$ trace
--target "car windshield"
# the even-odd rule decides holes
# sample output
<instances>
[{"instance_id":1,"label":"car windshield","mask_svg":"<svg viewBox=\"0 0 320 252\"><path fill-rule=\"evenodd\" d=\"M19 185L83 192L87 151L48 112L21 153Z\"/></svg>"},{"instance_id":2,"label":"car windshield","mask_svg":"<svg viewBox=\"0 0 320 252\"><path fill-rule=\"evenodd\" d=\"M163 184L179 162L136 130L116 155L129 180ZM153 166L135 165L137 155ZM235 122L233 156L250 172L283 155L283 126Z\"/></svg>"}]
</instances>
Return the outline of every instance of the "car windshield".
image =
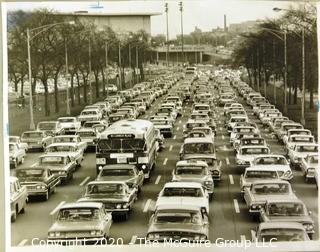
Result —
<instances>
[{"instance_id":1,"label":"car windshield","mask_svg":"<svg viewBox=\"0 0 320 252\"><path fill-rule=\"evenodd\" d=\"M311 145L313 146L309 146L305 145L306 146L297 146L297 151L302 153L305 152L316 152L317 154L318 150L318 146L314 145L316 146Z\"/></svg>"},{"instance_id":2,"label":"car windshield","mask_svg":"<svg viewBox=\"0 0 320 252\"><path fill-rule=\"evenodd\" d=\"M210 110L209 106L195 106L195 110Z\"/></svg>"},{"instance_id":3,"label":"car windshield","mask_svg":"<svg viewBox=\"0 0 320 252\"><path fill-rule=\"evenodd\" d=\"M288 134L293 135L311 135L311 132L309 131L302 130L298 130L296 131L292 131L288 132Z\"/></svg>"},{"instance_id":4,"label":"car windshield","mask_svg":"<svg viewBox=\"0 0 320 252\"><path fill-rule=\"evenodd\" d=\"M22 134L22 138L42 138L42 133L40 132L26 132Z\"/></svg>"},{"instance_id":5,"label":"car windshield","mask_svg":"<svg viewBox=\"0 0 320 252\"><path fill-rule=\"evenodd\" d=\"M62 146L49 146L47 149L48 152L75 152L76 150L76 148L72 146L66 146L60 145Z\"/></svg>"},{"instance_id":6,"label":"car windshield","mask_svg":"<svg viewBox=\"0 0 320 252\"><path fill-rule=\"evenodd\" d=\"M187 143L189 144L184 144L184 153L187 154L210 154L214 154L214 147L212 143Z\"/></svg>"},{"instance_id":7,"label":"car windshield","mask_svg":"<svg viewBox=\"0 0 320 252\"><path fill-rule=\"evenodd\" d=\"M267 242L274 241L275 238L277 242L294 241L302 241L306 240L306 236L305 231L301 229L285 228L272 228L268 229L265 229L261 230L260 237L259 235L258 241L262 241Z\"/></svg>"},{"instance_id":8,"label":"car windshield","mask_svg":"<svg viewBox=\"0 0 320 252\"><path fill-rule=\"evenodd\" d=\"M55 143L66 143L77 142L77 137L71 136L73 137L55 137L54 140Z\"/></svg>"},{"instance_id":9,"label":"car windshield","mask_svg":"<svg viewBox=\"0 0 320 252\"><path fill-rule=\"evenodd\" d=\"M261 139L242 139L242 144L245 145L264 145L265 141L263 138Z\"/></svg>"},{"instance_id":10,"label":"car windshield","mask_svg":"<svg viewBox=\"0 0 320 252\"><path fill-rule=\"evenodd\" d=\"M58 165L65 164L65 157L55 156L49 156L47 157L41 157L40 159L40 163L43 164Z\"/></svg>"},{"instance_id":11,"label":"car windshield","mask_svg":"<svg viewBox=\"0 0 320 252\"><path fill-rule=\"evenodd\" d=\"M188 166L184 167L177 167L175 173L178 175L206 175L206 172L205 167L197 166Z\"/></svg>"},{"instance_id":12,"label":"car windshield","mask_svg":"<svg viewBox=\"0 0 320 252\"><path fill-rule=\"evenodd\" d=\"M111 176L134 176L135 174L134 170L132 169L114 169L106 168L108 169L103 169L100 174L100 176L104 177Z\"/></svg>"},{"instance_id":13,"label":"car windshield","mask_svg":"<svg viewBox=\"0 0 320 252\"><path fill-rule=\"evenodd\" d=\"M199 213L181 212L159 212L156 214L155 221L157 223L175 223L194 224L200 224L201 222L201 216Z\"/></svg>"},{"instance_id":14,"label":"car windshield","mask_svg":"<svg viewBox=\"0 0 320 252\"><path fill-rule=\"evenodd\" d=\"M92 137L96 137L96 133L93 131L81 131L77 133L81 138Z\"/></svg>"},{"instance_id":15,"label":"car windshield","mask_svg":"<svg viewBox=\"0 0 320 252\"><path fill-rule=\"evenodd\" d=\"M83 127L87 128L91 128L95 125L100 124L100 122L85 122L83 126Z\"/></svg>"},{"instance_id":16,"label":"car windshield","mask_svg":"<svg viewBox=\"0 0 320 252\"><path fill-rule=\"evenodd\" d=\"M56 123L54 122L43 122L38 124L38 129L41 130L54 130L56 127Z\"/></svg>"},{"instance_id":17,"label":"car windshield","mask_svg":"<svg viewBox=\"0 0 320 252\"><path fill-rule=\"evenodd\" d=\"M127 139L114 138L110 139L106 139L100 140L98 144L98 148L101 150L111 150L120 152L123 150L143 150L145 145L145 141L142 139Z\"/></svg>"},{"instance_id":18,"label":"car windshield","mask_svg":"<svg viewBox=\"0 0 320 252\"><path fill-rule=\"evenodd\" d=\"M169 197L203 197L203 194L201 189L199 188L186 188L180 187L182 188L172 187L166 187L163 191L162 195L160 196Z\"/></svg>"},{"instance_id":19,"label":"car windshield","mask_svg":"<svg viewBox=\"0 0 320 252\"><path fill-rule=\"evenodd\" d=\"M300 216L305 215L305 208L303 204L294 202L288 202L290 203L284 202L286 203L269 203L267 206L267 211L268 215L275 216Z\"/></svg>"},{"instance_id":20,"label":"car windshield","mask_svg":"<svg viewBox=\"0 0 320 252\"><path fill-rule=\"evenodd\" d=\"M95 111L83 111L82 110L81 115L95 115L98 113Z\"/></svg>"},{"instance_id":21,"label":"car windshield","mask_svg":"<svg viewBox=\"0 0 320 252\"><path fill-rule=\"evenodd\" d=\"M253 192L257 194L264 194L262 195L269 194L288 194L289 192L289 184L281 183L270 183L266 184L257 184L253 186Z\"/></svg>"},{"instance_id":22,"label":"car windshield","mask_svg":"<svg viewBox=\"0 0 320 252\"><path fill-rule=\"evenodd\" d=\"M287 131L290 129L300 129L304 126L298 125L285 125L287 126L283 126L283 128L286 132Z\"/></svg>"},{"instance_id":23,"label":"car windshield","mask_svg":"<svg viewBox=\"0 0 320 252\"><path fill-rule=\"evenodd\" d=\"M193 114L192 116L191 114L191 119L196 120L209 120L209 118L207 114L197 115Z\"/></svg>"},{"instance_id":24,"label":"car windshield","mask_svg":"<svg viewBox=\"0 0 320 252\"><path fill-rule=\"evenodd\" d=\"M113 184L109 183L107 184L89 184L86 189L86 194L98 194L115 195L123 195L124 193L124 186L121 184Z\"/></svg>"},{"instance_id":25,"label":"car windshield","mask_svg":"<svg viewBox=\"0 0 320 252\"><path fill-rule=\"evenodd\" d=\"M269 149L267 148L242 148L241 150L241 154L244 155L262 154L267 154L269 153Z\"/></svg>"},{"instance_id":26,"label":"car windshield","mask_svg":"<svg viewBox=\"0 0 320 252\"><path fill-rule=\"evenodd\" d=\"M246 118L231 118L230 122L245 122L246 120Z\"/></svg>"},{"instance_id":27,"label":"car windshield","mask_svg":"<svg viewBox=\"0 0 320 252\"><path fill-rule=\"evenodd\" d=\"M20 180L25 180L29 178L38 179L38 180L42 180L42 179L45 175L45 170L39 169L24 169L22 170L18 170L16 171L16 175L19 179Z\"/></svg>"},{"instance_id":28,"label":"car windshield","mask_svg":"<svg viewBox=\"0 0 320 252\"><path fill-rule=\"evenodd\" d=\"M314 156L310 158L310 163L314 164L318 164L318 156Z\"/></svg>"},{"instance_id":29,"label":"car windshield","mask_svg":"<svg viewBox=\"0 0 320 252\"><path fill-rule=\"evenodd\" d=\"M290 137L289 143L290 142L308 142L312 143L314 142L313 139L314 141L313 137L301 136L298 137L298 136L294 137Z\"/></svg>"},{"instance_id":30,"label":"car windshield","mask_svg":"<svg viewBox=\"0 0 320 252\"><path fill-rule=\"evenodd\" d=\"M151 122L155 125L167 125L168 123L168 121L162 120L154 120Z\"/></svg>"},{"instance_id":31,"label":"car windshield","mask_svg":"<svg viewBox=\"0 0 320 252\"><path fill-rule=\"evenodd\" d=\"M254 164L259 165L273 165L271 164L280 165L286 165L288 164L285 158L283 157L259 157L254 160Z\"/></svg>"},{"instance_id":32,"label":"car windshield","mask_svg":"<svg viewBox=\"0 0 320 252\"><path fill-rule=\"evenodd\" d=\"M73 122L77 121L73 118L61 118L57 120L61 123L66 123Z\"/></svg>"},{"instance_id":33,"label":"car windshield","mask_svg":"<svg viewBox=\"0 0 320 252\"><path fill-rule=\"evenodd\" d=\"M240 127L242 128L236 128L235 127L234 132L241 133L247 133L255 131L254 130L254 128L244 128Z\"/></svg>"},{"instance_id":34,"label":"car windshield","mask_svg":"<svg viewBox=\"0 0 320 252\"><path fill-rule=\"evenodd\" d=\"M246 178L252 179L250 178L259 179L269 179L267 178L273 179L278 178L277 173L276 171L260 171L256 170L258 171L247 171L245 175L245 179Z\"/></svg>"},{"instance_id":35,"label":"car windshield","mask_svg":"<svg viewBox=\"0 0 320 252\"><path fill-rule=\"evenodd\" d=\"M76 221L74 222L81 221L90 221L99 219L99 213L100 213L99 209L95 208L71 208L67 209L64 209L60 210L58 216L57 215L57 220L62 221Z\"/></svg>"}]
</instances>

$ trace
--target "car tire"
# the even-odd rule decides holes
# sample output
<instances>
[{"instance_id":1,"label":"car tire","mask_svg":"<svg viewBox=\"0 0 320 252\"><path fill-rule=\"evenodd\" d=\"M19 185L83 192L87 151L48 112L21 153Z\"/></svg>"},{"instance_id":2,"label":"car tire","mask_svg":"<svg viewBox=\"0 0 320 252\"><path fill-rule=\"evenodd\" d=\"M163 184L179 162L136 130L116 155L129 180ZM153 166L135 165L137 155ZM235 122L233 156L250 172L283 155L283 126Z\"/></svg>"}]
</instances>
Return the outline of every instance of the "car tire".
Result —
<instances>
[{"instance_id":1,"label":"car tire","mask_svg":"<svg viewBox=\"0 0 320 252\"><path fill-rule=\"evenodd\" d=\"M26 207L26 203L24 203L24 205L21 210L20 213L23 214L25 213Z\"/></svg>"},{"instance_id":2,"label":"car tire","mask_svg":"<svg viewBox=\"0 0 320 252\"><path fill-rule=\"evenodd\" d=\"M15 222L17 218L17 212L16 209L14 213L11 217L11 222Z\"/></svg>"},{"instance_id":3,"label":"car tire","mask_svg":"<svg viewBox=\"0 0 320 252\"><path fill-rule=\"evenodd\" d=\"M126 212L123 216L123 220L126 221L129 219L129 212Z\"/></svg>"}]
</instances>

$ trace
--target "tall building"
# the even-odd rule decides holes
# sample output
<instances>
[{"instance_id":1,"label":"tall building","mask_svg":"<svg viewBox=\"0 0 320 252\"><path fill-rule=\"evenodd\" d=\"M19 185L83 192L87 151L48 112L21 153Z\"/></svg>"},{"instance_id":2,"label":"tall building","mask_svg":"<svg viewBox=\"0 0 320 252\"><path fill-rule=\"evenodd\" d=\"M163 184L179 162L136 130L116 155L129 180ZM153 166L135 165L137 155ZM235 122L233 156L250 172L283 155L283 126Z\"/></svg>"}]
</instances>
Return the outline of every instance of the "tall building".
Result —
<instances>
[{"instance_id":1,"label":"tall building","mask_svg":"<svg viewBox=\"0 0 320 252\"><path fill-rule=\"evenodd\" d=\"M151 16L160 15L161 13L144 12L138 13L131 12L129 13L106 13L82 11L77 12L63 13L56 13L56 15L64 16L69 17L72 19L77 19L81 22L88 23L93 23L99 28L109 27L116 32L125 33L132 32L136 32L140 30L143 30L149 34L151 34Z\"/></svg>"}]
</instances>

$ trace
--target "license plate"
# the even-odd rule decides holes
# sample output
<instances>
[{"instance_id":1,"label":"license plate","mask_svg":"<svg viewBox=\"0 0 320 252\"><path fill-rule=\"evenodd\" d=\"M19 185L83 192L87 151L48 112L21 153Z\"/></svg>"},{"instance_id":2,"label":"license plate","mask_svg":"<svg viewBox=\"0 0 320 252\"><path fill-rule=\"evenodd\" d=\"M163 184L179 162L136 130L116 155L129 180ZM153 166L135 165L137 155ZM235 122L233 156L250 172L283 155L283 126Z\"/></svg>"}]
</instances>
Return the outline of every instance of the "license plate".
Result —
<instances>
[{"instance_id":1,"label":"license plate","mask_svg":"<svg viewBox=\"0 0 320 252\"><path fill-rule=\"evenodd\" d=\"M127 163L127 158L125 157L118 157L117 159L117 163Z\"/></svg>"}]
</instances>

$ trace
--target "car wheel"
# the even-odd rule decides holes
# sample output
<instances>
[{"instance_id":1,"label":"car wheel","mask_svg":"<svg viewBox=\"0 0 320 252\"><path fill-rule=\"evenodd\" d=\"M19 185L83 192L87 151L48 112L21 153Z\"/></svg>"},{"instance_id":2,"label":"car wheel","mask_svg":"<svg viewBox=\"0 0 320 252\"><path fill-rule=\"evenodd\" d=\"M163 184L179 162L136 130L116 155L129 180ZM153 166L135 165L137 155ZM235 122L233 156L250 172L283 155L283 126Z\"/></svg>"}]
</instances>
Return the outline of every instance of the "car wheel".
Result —
<instances>
[{"instance_id":1,"label":"car wheel","mask_svg":"<svg viewBox=\"0 0 320 252\"><path fill-rule=\"evenodd\" d=\"M20 213L24 214L25 212L26 207L26 203L24 203L24 205L21 210Z\"/></svg>"},{"instance_id":2,"label":"car wheel","mask_svg":"<svg viewBox=\"0 0 320 252\"><path fill-rule=\"evenodd\" d=\"M17 218L17 211L15 208L15 211L13 215L11 217L11 222L15 222Z\"/></svg>"}]
</instances>

